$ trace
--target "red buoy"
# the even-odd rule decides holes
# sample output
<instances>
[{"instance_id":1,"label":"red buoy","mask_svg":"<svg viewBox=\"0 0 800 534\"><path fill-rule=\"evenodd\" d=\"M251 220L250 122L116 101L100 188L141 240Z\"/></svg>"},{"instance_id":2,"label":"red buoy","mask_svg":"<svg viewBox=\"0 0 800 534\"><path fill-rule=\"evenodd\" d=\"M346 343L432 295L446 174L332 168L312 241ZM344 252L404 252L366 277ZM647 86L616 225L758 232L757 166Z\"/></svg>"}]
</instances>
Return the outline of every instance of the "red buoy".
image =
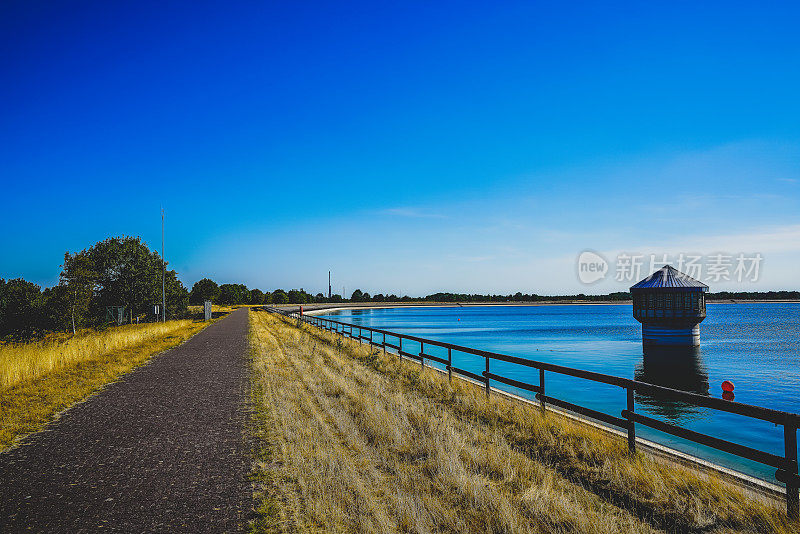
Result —
<instances>
[{"instance_id":1,"label":"red buoy","mask_svg":"<svg viewBox=\"0 0 800 534\"><path fill-rule=\"evenodd\" d=\"M733 392L734 390L734 385L731 381L727 380L726 380L722 382L721 386L723 391L726 392Z\"/></svg>"}]
</instances>

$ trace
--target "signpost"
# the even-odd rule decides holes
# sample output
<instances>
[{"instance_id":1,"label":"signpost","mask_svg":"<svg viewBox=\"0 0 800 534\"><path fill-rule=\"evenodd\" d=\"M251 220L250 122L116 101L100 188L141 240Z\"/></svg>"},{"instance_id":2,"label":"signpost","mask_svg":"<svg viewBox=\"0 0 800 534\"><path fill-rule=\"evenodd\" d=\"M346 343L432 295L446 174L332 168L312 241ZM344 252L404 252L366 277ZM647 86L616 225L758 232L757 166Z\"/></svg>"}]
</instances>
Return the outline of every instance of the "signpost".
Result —
<instances>
[{"instance_id":1,"label":"signpost","mask_svg":"<svg viewBox=\"0 0 800 534\"><path fill-rule=\"evenodd\" d=\"M164 257L164 210L162 205L161 211L162 227L162 252L161 256L162 262L162 322L166 322L166 314L165 291L165 271L166 263Z\"/></svg>"}]
</instances>

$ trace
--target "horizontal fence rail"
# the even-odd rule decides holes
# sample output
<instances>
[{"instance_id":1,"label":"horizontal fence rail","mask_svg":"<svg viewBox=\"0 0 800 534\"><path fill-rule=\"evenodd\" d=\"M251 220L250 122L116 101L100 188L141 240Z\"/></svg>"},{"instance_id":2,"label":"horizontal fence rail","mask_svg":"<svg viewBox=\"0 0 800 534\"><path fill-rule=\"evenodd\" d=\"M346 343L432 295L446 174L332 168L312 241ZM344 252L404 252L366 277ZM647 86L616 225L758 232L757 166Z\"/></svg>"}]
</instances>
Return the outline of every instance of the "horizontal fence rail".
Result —
<instances>
[{"instance_id":1,"label":"horizontal fence rail","mask_svg":"<svg viewBox=\"0 0 800 534\"><path fill-rule=\"evenodd\" d=\"M620 377L507 355L365 326L273 308L265 307L267 311L282 315L384 349L392 349L399 358L405 357L419 362L423 367L427 359L445 365L450 380L454 373L480 383L489 397L491 390L491 380L534 393L543 411L548 404L623 429L627 434L628 447L632 453L636 451L636 423L640 425L766 465L776 468L776 479L785 484L787 513L791 519L797 519L800 514L800 479L797 456L797 430L800 425L800 414L792 413L710 397ZM635 411L634 392L644 393L703 407L770 422L784 427L784 456L780 456L651 418ZM545 371L618 387L626 389L627 405L619 417L546 395ZM533 384L498 375L490 370L491 360L504 362L539 370L539 384ZM479 374L452 365L452 352L484 357L486 370ZM447 359L425 352L427 345L447 349ZM410 353L413 344L419 344L419 351ZM397 344L387 342L387 337L397 339Z\"/></svg>"}]
</instances>

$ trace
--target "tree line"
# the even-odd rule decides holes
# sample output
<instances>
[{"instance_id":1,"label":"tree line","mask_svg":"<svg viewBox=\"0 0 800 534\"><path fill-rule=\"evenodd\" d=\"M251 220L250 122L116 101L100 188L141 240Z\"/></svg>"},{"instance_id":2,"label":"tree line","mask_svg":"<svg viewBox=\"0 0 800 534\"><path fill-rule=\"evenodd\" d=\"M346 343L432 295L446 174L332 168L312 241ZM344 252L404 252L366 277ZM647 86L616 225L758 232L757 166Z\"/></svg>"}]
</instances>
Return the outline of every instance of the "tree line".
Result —
<instances>
[{"instance_id":1,"label":"tree line","mask_svg":"<svg viewBox=\"0 0 800 534\"><path fill-rule=\"evenodd\" d=\"M193 305L201 305L204 301L209 300L216 304L227 305L252 305L275 304L286 304L291 303L300 304L318 302L339 302L345 300L339 295L335 295L330 299L325 298L321 293L314 295L308 293L302 289L292 289L288 291L277 289L271 292L258 289L249 289L245 284L231 283L218 284L209 278L203 278L194 284L189 294L189 302Z\"/></svg>"},{"instance_id":2,"label":"tree line","mask_svg":"<svg viewBox=\"0 0 800 534\"><path fill-rule=\"evenodd\" d=\"M186 317L189 304L201 305L205 300L224 305L300 304L338 302L526 302L582 300L587 301L622 301L631 299L630 292L618 292L601 295L541 295L518 292L514 294L477 294L438 292L422 297L379 293L372 295L359 289L352 292L349 299L337 294L327 297L321 293L311 294L302 289L265 291L237 283L218 284L207 277L195 283L189 292L182 283L174 270L170 270L157 252L151 250L137 237L122 236L107 239L77 253L65 253L58 284L47 289L21 278L9 280L0 279L0 338L16 340L29 339L50 331L76 331L83 328L95 328L117 322L157 321L154 306L161 304L162 269L165 273L166 315L169 319ZM800 300L800 291L771 291L767 292L720 292L707 294L708 300Z\"/></svg>"}]
</instances>

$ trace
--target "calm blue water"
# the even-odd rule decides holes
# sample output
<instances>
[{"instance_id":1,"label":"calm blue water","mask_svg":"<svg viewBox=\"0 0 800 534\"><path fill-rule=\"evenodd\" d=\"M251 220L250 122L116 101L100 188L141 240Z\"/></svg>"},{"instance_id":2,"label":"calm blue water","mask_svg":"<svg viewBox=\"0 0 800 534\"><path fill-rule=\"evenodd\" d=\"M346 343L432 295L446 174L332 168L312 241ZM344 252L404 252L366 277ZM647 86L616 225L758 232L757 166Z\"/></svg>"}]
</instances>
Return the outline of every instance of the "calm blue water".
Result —
<instances>
[{"instance_id":1,"label":"calm blue water","mask_svg":"<svg viewBox=\"0 0 800 534\"><path fill-rule=\"evenodd\" d=\"M565 305L509 307L427 307L368 310L347 310L327 315L343 322L375 327L476 348L620 376L717 397L721 396L721 382L728 379L735 383L735 401L800 413L800 303L708 304L708 316L701 326L701 346L696 350L642 350L640 324L633 319L630 305ZM636 409L672 423L754 447L783 456L783 429L768 423L639 395L636 399ZM546 380L549 395L619 416L626 403L624 389L548 373ZM637 435L774 482L774 469L701 446L637 425ZM492 362L492 372L534 384L538 384L538 371L502 362ZM478 357L454 353L454 365L479 373L484 370L484 360ZM446 358L446 350L426 346L425 352ZM494 385L531 398L530 393L498 384ZM411 344L409 352L418 352L419 344Z\"/></svg>"}]
</instances>

